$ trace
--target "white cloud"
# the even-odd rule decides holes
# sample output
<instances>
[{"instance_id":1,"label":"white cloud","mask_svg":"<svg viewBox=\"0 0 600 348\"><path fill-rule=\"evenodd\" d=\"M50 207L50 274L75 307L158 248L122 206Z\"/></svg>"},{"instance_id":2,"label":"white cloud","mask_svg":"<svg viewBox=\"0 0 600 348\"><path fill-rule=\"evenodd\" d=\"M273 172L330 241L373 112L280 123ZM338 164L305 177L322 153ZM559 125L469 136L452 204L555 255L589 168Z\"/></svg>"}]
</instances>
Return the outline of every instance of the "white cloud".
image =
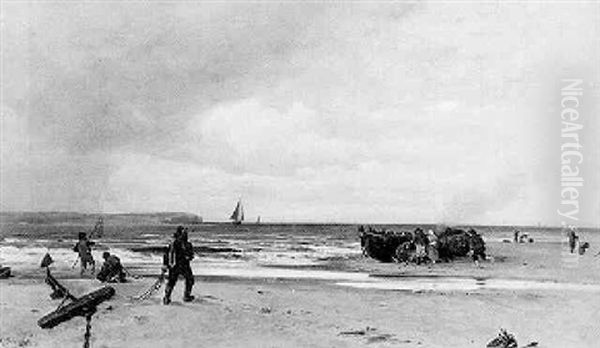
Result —
<instances>
[{"instance_id":1,"label":"white cloud","mask_svg":"<svg viewBox=\"0 0 600 348\"><path fill-rule=\"evenodd\" d=\"M566 68L599 60L594 44L595 5L533 4L369 4L198 6L183 3L175 5L126 4L118 8L85 4L80 12L62 7L35 5L35 16L12 4L5 28L10 46L3 72L11 75L1 83L9 92L3 100L3 128L2 207L25 209L187 210L220 220L240 194L249 202L249 209L273 219L327 221L426 221L445 220L490 223L513 220L525 222L554 221L554 211L534 203L548 201L546 193L555 185L548 177L556 160L545 150L547 134L549 86Z\"/></svg>"}]
</instances>

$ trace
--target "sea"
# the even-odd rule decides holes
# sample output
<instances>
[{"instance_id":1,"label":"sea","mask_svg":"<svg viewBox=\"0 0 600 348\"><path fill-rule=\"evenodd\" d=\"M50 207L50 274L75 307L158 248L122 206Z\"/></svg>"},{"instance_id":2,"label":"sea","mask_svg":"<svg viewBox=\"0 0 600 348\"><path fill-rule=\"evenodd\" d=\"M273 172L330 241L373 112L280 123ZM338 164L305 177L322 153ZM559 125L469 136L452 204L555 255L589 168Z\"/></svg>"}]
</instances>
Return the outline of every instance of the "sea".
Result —
<instances>
[{"instance_id":1,"label":"sea","mask_svg":"<svg viewBox=\"0 0 600 348\"><path fill-rule=\"evenodd\" d=\"M548 288L556 285L518 281L502 280L482 282L476 279L464 278L431 279L426 277L405 279L392 281L374 277L357 266L365 259L361 249L357 225L343 224L250 224L234 225L226 223L203 223L189 226L189 239L195 247L202 247L191 264L196 277L248 279L303 279L315 281L330 281L342 286L351 286L358 288L429 290L475 289L483 287L529 288L533 287ZM47 252L55 260L52 269L64 278L79 278L79 267L76 253L72 250L79 232L89 233L92 229L89 224L63 223L21 223L0 223L0 263L13 269L15 277L29 278L44 277L44 272L38 265ZM130 275L138 277L155 277L159 274L163 255L155 250L168 244L178 225L168 224L114 224L106 223L101 236L91 237L96 243L93 250L94 259L100 265L103 251L108 251L118 256ZM517 227L522 233L526 233L537 243L565 243L565 232L559 228L537 227ZM486 243L511 242L515 227L501 226L472 226L483 236ZM371 225L375 230L412 231L417 227L439 230L441 226L422 224L400 224L396 225ZM600 244L600 233L594 229L581 229L578 234L584 239ZM600 288L592 286L591 291L599 291Z\"/></svg>"}]
</instances>

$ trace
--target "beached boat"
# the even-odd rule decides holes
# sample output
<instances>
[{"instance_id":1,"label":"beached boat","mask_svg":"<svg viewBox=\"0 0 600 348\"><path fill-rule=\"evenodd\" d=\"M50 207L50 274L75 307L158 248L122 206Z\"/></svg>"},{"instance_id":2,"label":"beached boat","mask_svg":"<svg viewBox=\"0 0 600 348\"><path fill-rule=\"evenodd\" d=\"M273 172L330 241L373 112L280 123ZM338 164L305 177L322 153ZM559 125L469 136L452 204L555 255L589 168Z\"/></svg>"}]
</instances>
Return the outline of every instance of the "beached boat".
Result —
<instances>
[{"instance_id":1,"label":"beached boat","mask_svg":"<svg viewBox=\"0 0 600 348\"><path fill-rule=\"evenodd\" d=\"M233 224L237 225L241 224L244 219L244 212L242 203L240 198L240 200L238 200L237 204L230 218L231 219Z\"/></svg>"},{"instance_id":2,"label":"beached boat","mask_svg":"<svg viewBox=\"0 0 600 348\"><path fill-rule=\"evenodd\" d=\"M417 244L428 244L422 230L418 229L413 233L407 232L377 231L369 228L369 232L359 229L362 250L364 255L373 258L382 262L398 262L413 261L418 263L429 261L428 256L420 255L417 251ZM466 257L470 252L479 257L485 260L485 244L481 236L474 230L465 231L461 229L447 228L438 235L437 249L437 253L440 260L450 261L458 257Z\"/></svg>"}]
</instances>

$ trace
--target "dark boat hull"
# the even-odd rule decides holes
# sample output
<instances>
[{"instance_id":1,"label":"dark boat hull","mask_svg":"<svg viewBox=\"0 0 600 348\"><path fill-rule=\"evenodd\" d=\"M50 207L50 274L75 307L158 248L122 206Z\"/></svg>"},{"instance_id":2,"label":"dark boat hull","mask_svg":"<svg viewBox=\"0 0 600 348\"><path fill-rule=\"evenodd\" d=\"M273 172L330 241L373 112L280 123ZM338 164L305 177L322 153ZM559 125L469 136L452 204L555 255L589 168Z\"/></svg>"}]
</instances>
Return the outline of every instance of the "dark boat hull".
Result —
<instances>
[{"instance_id":1,"label":"dark boat hull","mask_svg":"<svg viewBox=\"0 0 600 348\"><path fill-rule=\"evenodd\" d=\"M416 241L414 236L410 233L397 233L363 232L360 236L363 253L367 256L383 262L399 262L409 260L414 253ZM471 252L485 260L485 244L480 235L472 232L470 233L460 229L454 229L448 228L438 236L437 251L440 259L448 261L458 257L465 257Z\"/></svg>"}]
</instances>

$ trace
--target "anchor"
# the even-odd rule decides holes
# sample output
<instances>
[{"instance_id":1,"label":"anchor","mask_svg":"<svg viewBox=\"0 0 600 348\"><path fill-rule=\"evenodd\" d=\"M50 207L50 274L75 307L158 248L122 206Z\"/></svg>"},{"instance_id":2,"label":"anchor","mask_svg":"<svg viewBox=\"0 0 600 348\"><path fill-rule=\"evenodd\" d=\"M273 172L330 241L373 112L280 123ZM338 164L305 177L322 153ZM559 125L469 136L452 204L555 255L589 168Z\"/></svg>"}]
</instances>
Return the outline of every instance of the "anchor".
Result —
<instances>
[{"instance_id":1,"label":"anchor","mask_svg":"<svg viewBox=\"0 0 600 348\"><path fill-rule=\"evenodd\" d=\"M63 298L57 309L47 314L38 320L37 324L43 329L49 329L54 327L77 316L82 316L86 318L86 332L84 338L84 348L89 348L89 341L91 337L91 322L92 316L96 313L98 305L114 296L115 290L112 286L107 286L91 292L81 297L77 297L70 293L68 289L58 282L58 280L51 274L49 266L54 262L48 253L42 258L41 267L46 267L46 277L45 282L52 288L53 292L50 296L53 299ZM65 305L66 300L72 301Z\"/></svg>"}]
</instances>

